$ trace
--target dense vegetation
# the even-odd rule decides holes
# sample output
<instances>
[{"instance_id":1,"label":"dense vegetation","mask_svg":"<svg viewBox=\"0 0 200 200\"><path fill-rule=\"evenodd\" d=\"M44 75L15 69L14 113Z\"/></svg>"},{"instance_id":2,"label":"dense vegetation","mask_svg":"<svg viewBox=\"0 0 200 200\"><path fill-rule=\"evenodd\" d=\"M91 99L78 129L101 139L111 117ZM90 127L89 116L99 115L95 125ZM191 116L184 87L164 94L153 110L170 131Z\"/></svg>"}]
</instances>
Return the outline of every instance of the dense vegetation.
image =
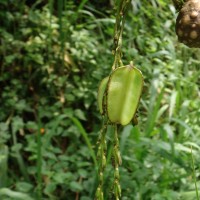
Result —
<instances>
[{"instance_id":1,"label":"dense vegetation","mask_svg":"<svg viewBox=\"0 0 200 200\"><path fill-rule=\"evenodd\" d=\"M98 1L79 0L47 1L25 1L0 0L0 7L1 26L0 31L1 42L0 51L1 60L0 85L0 200L64 200L68 199L93 200L98 180L97 173L96 143L101 125L101 117L97 108L96 96L99 83L110 72L113 61L112 49L115 12L112 2L104 0ZM171 0L133 0L126 18L123 37L123 61L126 65L132 60L143 73L145 81L142 97L138 112L139 125L134 127L130 125L126 126L121 130L120 139L120 147L123 163L120 169L122 193L122 200L169 200L180 199L191 200L196 199L195 184L195 174L199 185L200 143L200 77L200 70L199 50L188 48L178 42L174 31L176 12ZM111 186L112 168L109 164L106 169L105 191L108 199ZM108 142L112 136L112 130L108 129ZM193 164L191 154L195 158Z\"/></svg>"}]
</instances>

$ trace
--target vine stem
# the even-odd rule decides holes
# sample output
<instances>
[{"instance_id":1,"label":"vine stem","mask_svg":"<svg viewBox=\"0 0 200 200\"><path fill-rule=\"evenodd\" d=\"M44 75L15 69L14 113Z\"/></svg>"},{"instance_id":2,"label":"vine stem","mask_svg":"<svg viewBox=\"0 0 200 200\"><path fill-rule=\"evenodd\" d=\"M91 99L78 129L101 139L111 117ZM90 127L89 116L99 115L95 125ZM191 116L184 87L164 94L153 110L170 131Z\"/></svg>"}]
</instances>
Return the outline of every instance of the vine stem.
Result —
<instances>
[{"instance_id":1,"label":"vine stem","mask_svg":"<svg viewBox=\"0 0 200 200\"><path fill-rule=\"evenodd\" d=\"M119 147L118 133L118 129L119 127L116 123L114 126L114 139L113 144L114 142L113 151L113 164L114 172L113 189L113 193L116 200L120 199L121 195L120 177L119 172L119 167L122 163Z\"/></svg>"},{"instance_id":2,"label":"vine stem","mask_svg":"<svg viewBox=\"0 0 200 200\"><path fill-rule=\"evenodd\" d=\"M99 180L99 184L96 191L95 198L97 200L102 200L104 199L103 186L103 178L104 172L106 165L106 158L107 146L106 139L107 125L108 127L107 122L104 122L103 126L100 132L99 138L97 143L98 145L97 158L99 162L97 163L99 164L98 168Z\"/></svg>"},{"instance_id":3,"label":"vine stem","mask_svg":"<svg viewBox=\"0 0 200 200\"><path fill-rule=\"evenodd\" d=\"M119 0L118 2L118 6L116 15L116 19L114 33L114 37L113 46L114 46L113 50L114 58L114 62L112 67L113 71L114 69L123 65L121 58L122 56L122 49L121 51L122 43L122 35L124 27L125 16L127 11L128 4L130 3L130 0Z\"/></svg>"},{"instance_id":4,"label":"vine stem","mask_svg":"<svg viewBox=\"0 0 200 200\"><path fill-rule=\"evenodd\" d=\"M181 9L185 1L186 3L186 0L172 0L175 7L178 11Z\"/></svg>"}]
</instances>

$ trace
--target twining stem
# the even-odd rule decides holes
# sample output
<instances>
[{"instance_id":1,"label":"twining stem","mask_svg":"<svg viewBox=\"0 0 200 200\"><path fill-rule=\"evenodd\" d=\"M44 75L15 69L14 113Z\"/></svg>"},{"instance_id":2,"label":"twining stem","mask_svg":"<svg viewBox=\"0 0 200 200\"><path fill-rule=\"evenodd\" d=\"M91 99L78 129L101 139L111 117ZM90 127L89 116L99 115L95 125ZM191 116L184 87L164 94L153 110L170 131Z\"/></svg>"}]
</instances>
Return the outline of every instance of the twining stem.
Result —
<instances>
[{"instance_id":1,"label":"twining stem","mask_svg":"<svg viewBox=\"0 0 200 200\"><path fill-rule=\"evenodd\" d=\"M103 178L104 172L106 165L106 156L107 146L106 139L107 125L107 121L103 126L100 132L99 138L97 144L98 142L98 148L97 157L99 166L98 167L99 181L99 185L98 185L95 197L96 200L102 200L104 199L103 188Z\"/></svg>"},{"instance_id":2,"label":"twining stem","mask_svg":"<svg viewBox=\"0 0 200 200\"><path fill-rule=\"evenodd\" d=\"M113 151L113 164L114 172L113 189L113 194L116 200L119 200L121 196L121 187L119 181L120 181L119 168L119 167L122 163L119 147L118 132L118 128L119 126L115 124L114 127L114 139L113 144L114 142Z\"/></svg>"},{"instance_id":3,"label":"twining stem","mask_svg":"<svg viewBox=\"0 0 200 200\"><path fill-rule=\"evenodd\" d=\"M176 9L179 11L182 7L184 3L186 0L172 0Z\"/></svg>"},{"instance_id":4,"label":"twining stem","mask_svg":"<svg viewBox=\"0 0 200 200\"><path fill-rule=\"evenodd\" d=\"M114 33L114 39L113 43L114 45L113 52L115 59L114 57L114 62L112 67L113 71L114 69L123 65L121 58L122 57L122 53L121 49L122 45L122 35L124 26L125 16L127 9L128 5L130 2L130 0L119 0L116 16L115 28Z\"/></svg>"}]
</instances>

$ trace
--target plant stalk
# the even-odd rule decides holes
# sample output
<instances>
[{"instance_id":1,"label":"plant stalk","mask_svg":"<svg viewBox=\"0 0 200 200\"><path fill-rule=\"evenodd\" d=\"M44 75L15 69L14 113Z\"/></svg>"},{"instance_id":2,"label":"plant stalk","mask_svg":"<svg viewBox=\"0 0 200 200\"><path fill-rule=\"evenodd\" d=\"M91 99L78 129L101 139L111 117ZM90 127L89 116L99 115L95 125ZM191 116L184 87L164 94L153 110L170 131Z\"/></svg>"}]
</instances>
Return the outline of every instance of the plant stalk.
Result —
<instances>
[{"instance_id":1,"label":"plant stalk","mask_svg":"<svg viewBox=\"0 0 200 200\"><path fill-rule=\"evenodd\" d=\"M172 0L175 7L178 12L182 7L184 3L186 0Z\"/></svg>"},{"instance_id":2,"label":"plant stalk","mask_svg":"<svg viewBox=\"0 0 200 200\"><path fill-rule=\"evenodd\" d=\"M98 200L103 200L104 198L103 188L104 178L104 172L106 165L106 158L107 148L106 137L107 127L107 123L108 122L104 123L102 129L101 129L99 138L97 143L98 145L98 147L97 158L99 162L97 163L99 164L98 169L99 180L99 184L96 191L95 199Z\"/></svg>"},{"instance_id":3,"label":"plant stalk","mask_svg":"<svg viewBox=\"0 0 200 200\"><path fill-rule=\"evenodd\" d=\"M114 176L112 193L113 193L115 199L117 200L121 198L121 189L120 182L119 167L122 163L119 147L118 133L118 129L119 127L116 123L114 126L114 139L113 156L113 161L112 165L113 163L114 172Z\"/></svg>"},{"instance_id":4,"label":"plant stalk","mask_svg":"<svg viewBox=\"0 0 200 200\"><path fill-rule=\"evenodd\" d=\"M121 51L122 43L122 33L123 33L125 17L127 12L127 8L130 2L130 0L119 0L118 2L117 9L116 18L114 34L114 38L113 45L114 47L112 53L113 51L114 57L114 62L112 67L113 71L114 69L123 65L121 58L122 58L122 49Z\"/></svg>"}]
</instances>

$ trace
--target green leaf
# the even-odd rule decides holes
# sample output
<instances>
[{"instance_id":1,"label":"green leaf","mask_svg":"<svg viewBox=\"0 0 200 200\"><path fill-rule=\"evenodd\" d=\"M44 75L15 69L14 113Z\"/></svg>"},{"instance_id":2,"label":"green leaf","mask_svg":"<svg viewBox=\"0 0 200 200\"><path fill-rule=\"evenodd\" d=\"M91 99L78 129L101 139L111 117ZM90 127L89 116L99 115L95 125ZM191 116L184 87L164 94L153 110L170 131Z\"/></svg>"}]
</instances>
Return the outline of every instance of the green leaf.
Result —
<instances>
[{"instance_id":1,"label":"green leaf","mask_svg":"<svg viewBox=\"0 0 200 200\"><path fill-rule=\"evenodd\" d=\"M33 188L33 185L29 183L25 182L17 182L16 185L16 190L20 192L26 193L30 192Z\"/></svg>"},{"instance_id":2,"label":"green leaf","mask_svg":"<svg viewBox=\"0 0 200 200\"><path fill-rule=\"evenodd\" d=\"M0 196L3 196L12 198L12 200L25 200L23 199L30 200L34 200L30 195L20 192L18 192L11 190L7 188L1 188L0 191Z\"/></svg>"},{"instance_id":3,"label":"green leaf","mask_svg":"<svg viewBox=\"0 0 200 200\"><path fill-rule=\"evenodd\" d=\"M83 188L81 184L77 182L73 181L72 181L69 186L70 186L70 189L75 192L79 192L83 190Z\"/></svg>"}]
</instances>

